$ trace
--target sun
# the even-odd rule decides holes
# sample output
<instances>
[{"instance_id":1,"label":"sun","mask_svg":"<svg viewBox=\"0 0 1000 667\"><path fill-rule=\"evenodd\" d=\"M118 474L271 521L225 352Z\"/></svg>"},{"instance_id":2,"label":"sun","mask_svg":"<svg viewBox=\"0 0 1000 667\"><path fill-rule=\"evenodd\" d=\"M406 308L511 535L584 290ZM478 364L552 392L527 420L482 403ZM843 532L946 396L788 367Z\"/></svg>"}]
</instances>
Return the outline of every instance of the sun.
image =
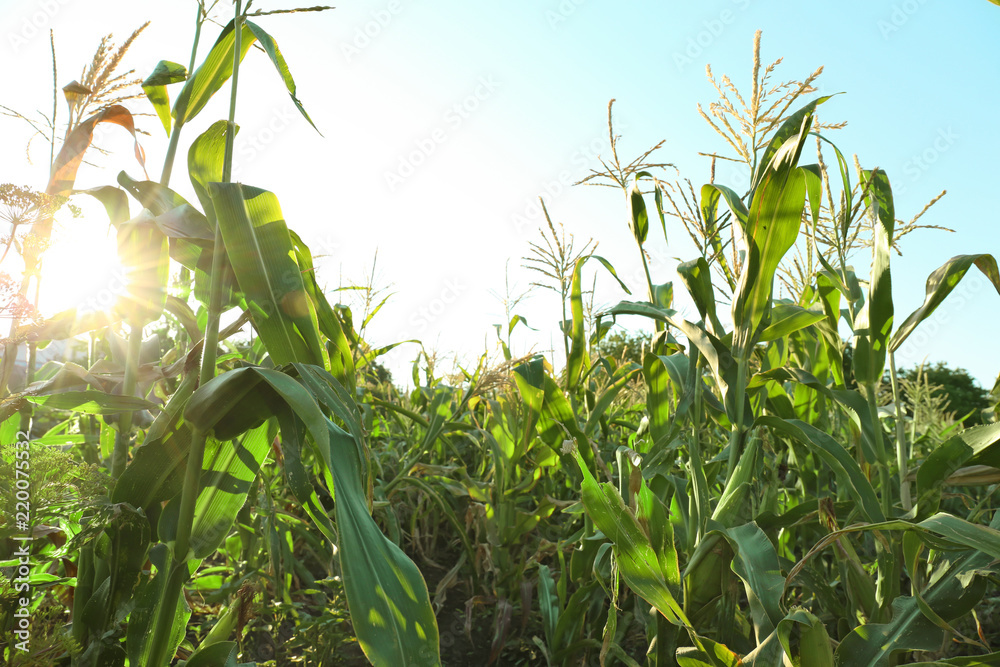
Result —
<instances>
[{"instance_id":1,"label":"sun","mask_svg":"<svg viewBox=\"0 0 1000 667\"><path fill-rule=\"evenodd\" d=\"M111 310L117 297L124 289L124 273L117 255L115 230L97 216L87 216L57 222L50 246L43 255L39 299L39 310L46 318L75 307L79 313Z\"/></svg>"}]
</instances>

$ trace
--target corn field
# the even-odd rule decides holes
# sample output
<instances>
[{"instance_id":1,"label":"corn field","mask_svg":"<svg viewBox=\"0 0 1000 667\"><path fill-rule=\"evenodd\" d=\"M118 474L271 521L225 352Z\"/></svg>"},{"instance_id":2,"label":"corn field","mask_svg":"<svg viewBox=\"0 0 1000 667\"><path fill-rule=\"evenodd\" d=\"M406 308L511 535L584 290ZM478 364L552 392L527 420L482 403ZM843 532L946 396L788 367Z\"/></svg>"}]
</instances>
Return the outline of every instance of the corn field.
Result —
<instances>
[{"instance_id":1,"label":"corn field","mask_svg":"<svg viewBox=\"0 0 1000 667\"><path fill-rule=\"evenodd\" d=\"M498 355L486 352L475 365L443 376L425 352L414 361L412 389L394 385L364 335L377 306L360 316L322 290L311 252L266 188L234 182L234 141L241 104L258 103L239 74L244 57L268 59L305 123L313 124L263 12L235 2L231 21L219 29L200 2L189 65L161 61L142 82L115 75L117 53L103 42L89 75L63 89L69 115L63 137L52 124L51 178L42 190L0 185L0 199L12 214L5 254L21 255L24 273L1 287L11 317L0 360L0 648L6 665L239 667L246 665L740 666L1000 665L1000 385L968 429L928 391L905 390L895 354L972 271L981 273L1000 296L1000 272L992 254L968 253L928 265L923 303L913 312L895 313L891 259L906 235L936 225L931 205L906 221L895 208L890 174L865 164L830 139L839 125L816 120L838 97L817 94L818 71L803 80L774 85L774 66L761 64L758 32L750 88L711 76L720 97L702 116L733 149L715 156L703 185L676 178L656 146L631 159L620 155L612 102L607 109L609 152L580 185L609 185L628 213L608 226L631 235L646 281L629 285L591 243L575 246L549 222L526 249L525 267L559 297L561 369L543 355L516 356L510 342L528 323L515 311L497 328ZM107 212L125 272L124 294L107 311L42 318L33 309L56 211L96 198ZM136 167L97 189L74 185L98 132L130 132ZM650 247L669 249L668 237L689 236L699 254L680 263L674 277L647 262ZM157 181L136 126L140 110L170 143ZM39 351L55 341L83 341L82 360L37 363ZM588 283L608 280L631 296L604 309L588 301ZM717 159L745 164L746 182L714 179ZM623 325L643 328L632 346L611 354L608 342ZM205 118L202 111L213 96L229 97L226 119ZM696 305L697 320L674 307L682 289ZM185 200L170 183L188 178L197 199ZM26 360L24 377L15 372L19 350Z\"/></svg>"}]
</instances>

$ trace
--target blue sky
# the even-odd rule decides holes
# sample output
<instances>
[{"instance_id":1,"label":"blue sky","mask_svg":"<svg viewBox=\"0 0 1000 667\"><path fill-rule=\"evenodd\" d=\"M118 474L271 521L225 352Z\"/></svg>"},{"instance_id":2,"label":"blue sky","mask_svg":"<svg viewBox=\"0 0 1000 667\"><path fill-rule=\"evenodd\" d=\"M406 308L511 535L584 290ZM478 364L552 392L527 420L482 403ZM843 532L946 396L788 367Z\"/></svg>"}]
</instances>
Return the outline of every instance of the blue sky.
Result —
<instances>
[{"instance_id":1,"label":"blue sky","mask_svg":"<svg viewBox=\"0 0 1000 667\"><path fill-rule=\"evenodd\" d=\"M698 186L708 180L708 161L696 153L727 150L695 110L717 97L705 77L705 63L749 89L753 32L763 30L763 61L785 58L776 77L802 79L822 64L821 93L843 92L821 107L820 119L850 123L830 136L846 154L857 153L863 166L885 168L895 188L897 216L907 220L943 189L949 193L922 221L954 228L955 234L927 230L906 238L893 267L897 323L922 302L926 275L956 253L1000 252L995 211L986 203L995 188L994 158L1000 146L994 115L998 106L1000 10L985 0L848 3L781 3L763 0L720 0L702 3L541 0L530 3L480 3L365 0L319 14L264 17L258 21L279 43L298 83L300 98L323 134L321 138L294 111L264 54L251 52L241 73L237 178L277 192L290 227L299 231L320 258L320 280L329 287L365 281L377 249L375 284L396 293L373 321L368 336L377 345L418 337L429 347L470 361L496 342L491 324L501 322L506 267L518 292L533 279L519 266L542 221L531 203L543 194L553 217L582 243L592 236L635 293L642 294L643 279L621 194L608 188L569 188L607 153L606 107L613 96L621 155L630 157L664 139L659 156ZM0 47L8 66L0 103L27 113L52 107L47 30L55 30L61 85L76 77L104 33L122 39L144 20L154 21L125 60L144 77L161 58L188 63L195 3L103 2L99 13L82 0L35 0L0 4ZM908 366L927 358L967 368L989 389L1000 368L994 335L1000 298L978 274L972 275L912 344L899 364ZM36 139L28 167L22 147L31 133L14 119L0 118L1 181L44 186L48 150ZM558 302L550 292L534 291L518 309L538 331L515 331L515 353L557 347ZM111 152L80 172L80 187L112 183L119 169L140 175L124 133L108 132L103 143ZM696 252L678 223L668 227L669 246L658 229L649 233L655 283L673 280L676 260L692 259ZM87 219L63 225L70 249L98 239L114 254L100 210L86 205ZM80 290L107 291L109 261L96 251L81 272L69 251L56 257L77 275ZM144 144L152 177L157 177L168 141L154 119L146 119ZM185 130L181 149L227 110L219 98ZM598 276L596 302L607 306L626 296L609 277ZM417 348L407 344L389 356L390 368L403 380ZM741 188L740 173L720 168L716 180ZM191 194L181 169L171 185ZM219 29L206 25L202 55ZM262 10L293 4L261 2Z\"/></svg>"}]
</instances>

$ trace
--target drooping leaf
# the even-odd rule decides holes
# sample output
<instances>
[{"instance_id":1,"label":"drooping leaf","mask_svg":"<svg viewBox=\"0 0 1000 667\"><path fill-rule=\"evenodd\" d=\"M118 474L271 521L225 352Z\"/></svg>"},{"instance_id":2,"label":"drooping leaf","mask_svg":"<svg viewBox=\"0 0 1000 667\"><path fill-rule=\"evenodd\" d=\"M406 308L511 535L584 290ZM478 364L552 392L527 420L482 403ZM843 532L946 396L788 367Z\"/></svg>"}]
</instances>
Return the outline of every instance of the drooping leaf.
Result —
<instances>
[{"instance_id":1,"label":"drooping leaf","mask_svg":"<svg viewBox=\"0 0 1000 667\"><path fill-rule=\"evenodd\" d=\"M933 272L927 279L925 300L919 308L909 315L893 335L889 345L890 352L897 350L918 325L933 314L936 309L954 289L973 265L980 269L1000 295L1000 272L995 258L990 254L956 255Z\"/></svg>"},{"instance_id":2,"label":"drooping leaf","mask_svg":"<svg viewBox=\"0 0 1000 667\"><path fill-rule=\"evenodd\" d=\"M268 191L232 183L212 183L209 187L228 255L241 290L245 296L254 325L275 364L294 362L311 363L326 368L330 359L320 341L316 309L306 290L291 239L276 197Z\"/></svg>"},{"instance_id":3,"label":"drooping leaf","mask_svg":"<svg viewBox=\"0 0 1000 667\"><path fill-rule=\"evenodd\" d=\"M296 96L296 85L286 62L273 38L258 25L250 21L246 21L246 25L257 39L279 73L293 103L305 119L319 132L315 125Z\"/></svg>"},{"instance_id":4,"label":"drooping leaf","mask_svg":"<svg viewBox=\"0 0 1000 667\"><path fill-rule=\"evenodd\" d=\"M143 90L152 105L164 128L167 135L171 134L171 121L169 95L165 86L187 80L187 71L184 66L170 61L161 60L155 67L152 73L141 84Z\"/></svg>"}]
</instances>

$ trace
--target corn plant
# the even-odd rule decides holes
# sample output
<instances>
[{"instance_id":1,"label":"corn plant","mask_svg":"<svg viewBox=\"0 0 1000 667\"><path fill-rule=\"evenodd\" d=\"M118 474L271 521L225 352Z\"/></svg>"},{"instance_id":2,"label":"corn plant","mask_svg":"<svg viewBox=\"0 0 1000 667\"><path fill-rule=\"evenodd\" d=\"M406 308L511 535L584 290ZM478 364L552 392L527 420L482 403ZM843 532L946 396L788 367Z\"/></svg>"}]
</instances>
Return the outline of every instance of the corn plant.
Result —
<instances>
[{"instance_id":1,"label":"corn plant","mask_svg":"<svg viewBox=\"0 0 1000 667\"><path fill-rule=\"evenodd\" d=\"M191 68L163 61L142 85L171 139L160 182L119 174L118 184L87 192L103 201L118 232L119 253L126 270L128 289L109 320L125 322L130 330L121 363L121 382L113 393L88 373L78 374L84 389L68 391L59 382L31 388L14 399L65 409L115 416L116 441L104 454L114 485L106 504L87 518L86 528L73 537L79 556L71 635L73 664L169 664L185 636L191 612L182 594L203 561L223 547L277 438L289 490L339 557L339 566L361 646L376 665L439 665L436 622L421 573L396 545L384 537L371 517L372 483L367 442L354 392L357 337L319 289L308 247L286 226L276 197L264 189L230 183L240 62L255 42L270 59L304 118L312 123L296 96L296 85L275 40L236 1L234 14L197 70L193 67L202 26L210 9L199 3ZM196 207L168 187L181 132L227 82L231 88L229 118L214 123L194 140L188 152L187 170L199 202ZM55 193L67 195L97 122L115 122L134 132L130 113L114 106L79 122L54 164ZM264 351L263 366L244 361L219 373L219 344L239 327L220 330L221 315L237 306L245 312L236 325L252 322ZM145 358L143 332L167 311L183 326L188 343L169 352L172 361ZM228 664L237 654L230 614L188 655L188 664ZM99 320L78 321L70 313L32 332L38 340L85 333ZM201 322L189 303L167 294L171 261L180 264L191 278ZM319 489L336 498L333 519L316 494ZM129 217L128 195L143 207L139 216ZM184 83L171 108L167 85ZM303 462L312 458L317 475L310 475ZM156 416L144 422L140 410ZM234 597L231 610L244 603Z\"/></svg>"},{"instance_id":2,"label":"corn plant","mask_svg":"<svg viewBox=\"0 0 1000 667\"><path fill-rule=\"evenodd\" d=\"M537 359L516 369L523 400L539 417L540 436L563 455L574 456L592 537L612 549L615 570L629 590L653 608L647 665L810 664L897 665L905 651L939 650L955 619L971 611L982 596L1000 547L1000 513L984 522L982 502L970 513L942 511L942 487L964 467L990 461L1000 440L997 424L961 431L938 443L918 465L914 489L912 444L902 428L890 435L879 414L878 389L886 368L895 379L893 354L975 265L1000 292L1000 277L994 257L980 254L953 257L928 277L925 303L895 328L889 255L897 234L891 184L885 171L856 169L853 177L843 154L821 134L814 134L836 151L842 184L840 206L824 208L824 189L832 179L823 163L800 165L804 147L814 132L815 112L829 97L819 97L786 114L779 106L758 135L759 122L745 123L746 141L730 142L752 169L749 187L739 190L713 181L701 187L697 210L684 219L700 231L703 256L681 264L678 273L703 319L688 322L659 300L650 277L648 302L619 302L605 317L643 316L684 338L686 351L673 343L645 353L642 366L648 431L639 426L630 447L620 445L616 475L602 469L586 426L592 420L582 402L560 391ZM776 274L803 231L817 263L794 300L775 299ZM872 258L866 282L845 262L860 227L866 227ZM642 191L630 189L631 230L641 250L648 217ZM717 274L732 291L729 328L723 323L714 282ZM617 589L609 606L602 665L614 641ZM841 323L853 330L851 373L845 376ZM756 115L765 86L755 65L751 115ZM825 219L833 222L826 251L817 251L816 232ZM808 89L811 78L780 100L785 108ZM659 212L669 188L654 181ZM542 615L553 617L546 601ZM721 230L732 232L724 245Z\"/></svg>"}]
</instances>

